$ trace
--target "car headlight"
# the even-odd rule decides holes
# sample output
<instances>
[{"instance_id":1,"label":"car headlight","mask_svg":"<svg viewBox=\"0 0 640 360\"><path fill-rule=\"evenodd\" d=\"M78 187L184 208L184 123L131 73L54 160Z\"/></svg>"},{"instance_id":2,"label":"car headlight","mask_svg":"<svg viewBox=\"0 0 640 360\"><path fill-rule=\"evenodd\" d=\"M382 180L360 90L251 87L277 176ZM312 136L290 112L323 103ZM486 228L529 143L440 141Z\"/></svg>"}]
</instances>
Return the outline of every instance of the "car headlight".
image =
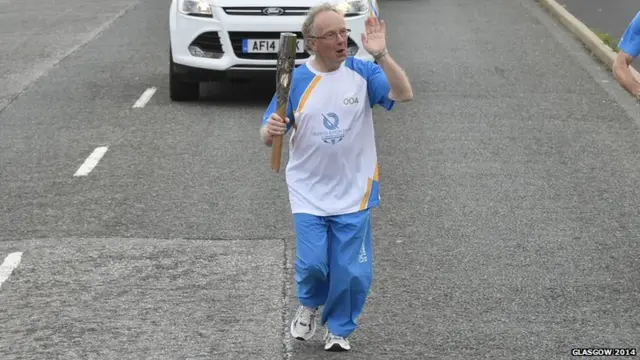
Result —
<instances>
[{"instance_id":1,"label":"car headlight","mask_svg":"<svg viewBox=\"0 0 640 360\"><path fill-rule=\"evenodd\" d=\"M212 8L207 0L179 0L178 7L178 11L186 15L195 16L212 17Z\"/></svg>"}]
</instances>

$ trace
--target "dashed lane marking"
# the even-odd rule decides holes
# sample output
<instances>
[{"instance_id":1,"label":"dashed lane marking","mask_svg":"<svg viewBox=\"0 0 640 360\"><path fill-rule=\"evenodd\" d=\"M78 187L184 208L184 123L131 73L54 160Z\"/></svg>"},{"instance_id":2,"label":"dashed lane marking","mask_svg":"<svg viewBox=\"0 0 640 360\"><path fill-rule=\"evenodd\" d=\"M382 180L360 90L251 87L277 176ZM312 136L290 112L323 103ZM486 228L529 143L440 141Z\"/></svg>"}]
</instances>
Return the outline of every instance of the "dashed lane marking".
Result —
<instances>
[{"instance_id":1,"label":"dashed lane marking","mask_svg":"<svg viewBox=\"0 0 640 360\"><path fill-rule=\"evenodd\" d=\"M85 176L89 174L98 163L108 149L106 146L102 146L95 149L78 169L74 175L75 176Z\"/></svg>"},{"instance_id":2,"label":"dashed lane marking","mask_svg":"<svg viewBox=\"0 0 640 360\"><path fill-rule=\"evenodd\" d=\"M22 256L22 252L15 252L8 255L0 267L0 288L6 279L7 280L13 271L19 264Z\"/></svg>"},{"instance_id":3,"label":"dashed lane marking","mask_svg":"<svg viewBox=\"0 0 640 360\"><path fill-rule=\"evenodd\" d=\"M157 87L151 87L147 89L143 92L143 93L138 99L133 106L133 108L143 108L149 101L155 93L157 89L155 88Z\"/></svg>"}]
</instances>

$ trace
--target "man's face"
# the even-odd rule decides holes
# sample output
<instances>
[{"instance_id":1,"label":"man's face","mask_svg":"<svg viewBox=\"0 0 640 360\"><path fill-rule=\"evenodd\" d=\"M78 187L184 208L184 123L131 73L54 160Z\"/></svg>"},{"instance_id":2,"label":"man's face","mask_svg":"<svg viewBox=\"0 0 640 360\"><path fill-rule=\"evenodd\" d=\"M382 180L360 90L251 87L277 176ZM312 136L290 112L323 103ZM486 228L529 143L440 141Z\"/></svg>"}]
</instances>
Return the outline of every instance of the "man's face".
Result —
<instances>
[{"instance_id":1,"label":"man's face","mask_svg":"<svg viewBox=\"0 0 640 360\"><path fill-rule=\"evenodd\" d=\"M332 11L327 11L317 15L314 26L315 30L314 49L317 55L330 62L341 62L345 60L347 56L347 46L348 32L346 28L346 24L343 16Z\"/></svg>"}]
</instances>

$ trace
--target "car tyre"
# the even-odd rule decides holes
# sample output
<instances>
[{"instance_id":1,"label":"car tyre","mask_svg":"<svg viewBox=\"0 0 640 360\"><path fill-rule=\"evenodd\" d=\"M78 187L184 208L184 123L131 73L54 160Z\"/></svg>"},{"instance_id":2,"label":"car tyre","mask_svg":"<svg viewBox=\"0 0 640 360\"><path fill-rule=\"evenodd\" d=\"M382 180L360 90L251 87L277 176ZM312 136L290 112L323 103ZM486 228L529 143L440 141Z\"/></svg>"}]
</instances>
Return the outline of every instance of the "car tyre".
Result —
<instances>
[{"instance_id":1,"label":"car tyre","mask_svg":"<svg viewBox=\"0 0 640 360\"><path fill-rule=\"evenodd\" d=\"M170 55L170 97L172 101L195 101L199 100L200 91L199 90L200 85L199 82L191 82L185 81L180 79L180 76L175 73L174 70L175 63L173 61L171 53Z\"/></svg>"}]
</instances>

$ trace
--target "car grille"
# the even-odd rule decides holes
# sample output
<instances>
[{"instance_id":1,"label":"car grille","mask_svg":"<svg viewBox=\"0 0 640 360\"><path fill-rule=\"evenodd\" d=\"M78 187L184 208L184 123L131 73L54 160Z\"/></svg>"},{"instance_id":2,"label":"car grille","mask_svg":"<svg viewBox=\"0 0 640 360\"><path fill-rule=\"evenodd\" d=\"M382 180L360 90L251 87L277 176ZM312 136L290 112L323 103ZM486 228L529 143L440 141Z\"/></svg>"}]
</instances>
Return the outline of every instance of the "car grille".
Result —
<instances>
[{"instance_id":1,"label":"car grille","mask_svg":"<svg viewBox=\"0 0 640 360\"><path fill-rule=\"evenodd\" d=\"M218 32L206 32L199 35L191 44L194 45L204 51L214 53L222 53L222 48L221 41Z\"/></svg>"},{"instance_id":2,"label":"car grille","mask_svg":"<svg viewBox=\"0 0 640 360\"><path fill-rule=\"evenodd\" d=\"M228 32L235 56L239 58L249 59L270 60L275 60L279 57L277 53L257 53L247 54L242 52L242 39L270 39L279 40L281 32ZM296 59L307 59L310 55L306 52L296 54ZM298 39L302 38L302 32L295 32Z\"/></svg>"},{"instance_id":3,"label":"car grille","mask_svg":"<svg viewBox=\"0 0 640 360\"><path fill-rule=\"evenodd\" d=\"M223 9L226 13L230 15L253 16L306 16L309 10L309 7L224 7Z\"/></svg>"}]
</instances>

